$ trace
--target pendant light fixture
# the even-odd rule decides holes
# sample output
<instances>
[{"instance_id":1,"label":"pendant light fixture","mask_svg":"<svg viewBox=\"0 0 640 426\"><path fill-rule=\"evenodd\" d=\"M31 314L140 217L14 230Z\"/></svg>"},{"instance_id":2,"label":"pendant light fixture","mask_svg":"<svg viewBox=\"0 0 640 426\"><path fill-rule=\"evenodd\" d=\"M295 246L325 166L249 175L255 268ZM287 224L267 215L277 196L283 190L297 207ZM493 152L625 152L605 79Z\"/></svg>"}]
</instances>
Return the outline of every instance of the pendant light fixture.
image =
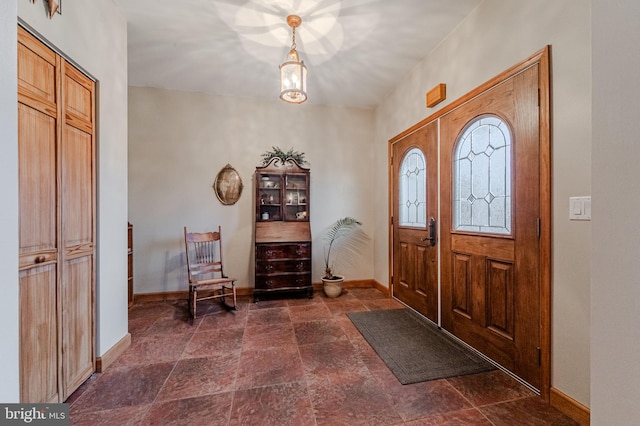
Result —
<instances>
[{"instance_id":1,"label":"pendant light fixture","mask_svg":"<svg viewBox=\"0 0 640 426\"><path fill-rule=\"evenodd\" d=\"M307 93L306 89L307 79L307 69L303 61L300 61L298 53L296 49L296 40L295 36L297 27L301 26L302 20L298 15L289 15L287 18L287 23L292 29L292 43L291 48L284 63L280 64L280 98L286 102L300 104L307 100Z\"/></svg>"}]
</instances>

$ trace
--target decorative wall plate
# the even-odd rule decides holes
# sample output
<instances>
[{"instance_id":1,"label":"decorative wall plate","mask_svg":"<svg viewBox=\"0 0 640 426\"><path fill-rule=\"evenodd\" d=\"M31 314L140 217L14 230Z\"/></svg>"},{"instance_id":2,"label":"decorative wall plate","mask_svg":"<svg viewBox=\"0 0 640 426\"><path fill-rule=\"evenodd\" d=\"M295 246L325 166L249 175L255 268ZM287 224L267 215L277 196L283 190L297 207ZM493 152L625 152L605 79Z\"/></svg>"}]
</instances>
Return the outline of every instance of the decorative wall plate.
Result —
<instances>
[{"instance_id":1,"label":"decorative wall plate","mask_svg":"<svg viewBox=\"0 0 640 426\"><path fill-rule=\"evenodd\" d=\"M219 171L213 184L213 188L217 198L224 205L234 205L239 199L243 189L243 182L238 172L229 164L228 164Z\"/></svg>"}]
</instances>

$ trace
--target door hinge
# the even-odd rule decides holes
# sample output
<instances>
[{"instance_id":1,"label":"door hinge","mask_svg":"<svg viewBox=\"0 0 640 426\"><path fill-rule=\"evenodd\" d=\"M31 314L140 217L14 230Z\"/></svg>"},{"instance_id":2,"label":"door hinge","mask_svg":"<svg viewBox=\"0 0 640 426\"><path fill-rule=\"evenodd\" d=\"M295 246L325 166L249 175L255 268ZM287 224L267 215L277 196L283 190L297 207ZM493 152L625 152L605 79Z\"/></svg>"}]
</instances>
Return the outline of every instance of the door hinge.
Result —
<instances>
[{"instance_id":1,"label":"door hinge","mask_svg":"<svg viewBox=\"0 0 640 426\"><path fill-rule=\"evenodd\" d=\"M390 224L393 225L394 223L394 218L392 215L390 218Z\"/></svg>"},{"instance_id":2,"label":"door hinge","mask_svg":"<svg viewBox=\"0 0 640 426\"><path fill-rule=\"evenodd\" d=\"M540 347L537 347L538 357L538 365L541 365L542 358L541 349Z\"/></svg>"},{"instance_id":3,"label":"door hinge","mask_svg":"<svg viewBox=\"0 0 640 426\"><path fill-rule=\"evenodd\" d=\"M391 156L390 159L390 165L393 165L393 156Z\"/></svg>"},{"instance_id":4,"label":"door hinge","mask_svg":"<svg viewBox=\"0 0 640 426\"><path fill-rule=\"evenodd\" d=\"M538 93L537 106L540 107L540 98L541 94L540 89L538 89Z\"/></svg>"},{"instance_id":5,"label":"door hinge","mask_svg":"<svg viewBox=\"0 0 640 426\"><path fill-rule=\"evenodd\" d=\"M539 218L537 218L537 233L538 239L541 235L541 219Z\"/></svg>"}]
</instances>

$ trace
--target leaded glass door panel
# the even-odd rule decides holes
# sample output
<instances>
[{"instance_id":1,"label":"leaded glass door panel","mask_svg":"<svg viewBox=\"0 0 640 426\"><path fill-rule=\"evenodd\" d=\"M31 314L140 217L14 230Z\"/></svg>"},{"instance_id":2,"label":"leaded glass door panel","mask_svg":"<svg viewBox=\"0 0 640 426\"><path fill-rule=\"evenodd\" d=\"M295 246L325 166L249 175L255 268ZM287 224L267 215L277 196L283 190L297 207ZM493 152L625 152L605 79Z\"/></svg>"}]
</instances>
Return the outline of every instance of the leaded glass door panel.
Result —
<instances>
[{"instance_id":1,"label":"leaded glass door panel","mask_svg":"<svg viewBox=\"0 0 640 426\"><path fill-rule=\"evenodd\" d=\"M507 122L496 116L490 115L476 117L466 125L456 144L452 160L453 164L452 185L453 195L453 230L511 235L512 198L511 193L511 130Z\"/></svg>"}]
</instances>

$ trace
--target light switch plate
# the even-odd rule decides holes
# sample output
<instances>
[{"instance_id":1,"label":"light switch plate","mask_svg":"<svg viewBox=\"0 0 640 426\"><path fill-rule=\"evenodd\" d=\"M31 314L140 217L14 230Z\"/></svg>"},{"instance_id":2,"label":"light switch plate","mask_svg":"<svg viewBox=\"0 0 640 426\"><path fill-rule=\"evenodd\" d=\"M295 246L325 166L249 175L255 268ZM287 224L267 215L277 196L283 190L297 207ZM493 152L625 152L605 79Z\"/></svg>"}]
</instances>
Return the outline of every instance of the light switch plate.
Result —
<instances>
[{"instance_id":1,"label":"light switch plate","mask_svg":"<svg viewBox=\"0 0 640 426\"><path fill-rule=\"evenodd\" d=\"M591 220L591 196L582 196L580 197L570 197L569 210L569 220Z\"/></svg>"}]
</instances>

